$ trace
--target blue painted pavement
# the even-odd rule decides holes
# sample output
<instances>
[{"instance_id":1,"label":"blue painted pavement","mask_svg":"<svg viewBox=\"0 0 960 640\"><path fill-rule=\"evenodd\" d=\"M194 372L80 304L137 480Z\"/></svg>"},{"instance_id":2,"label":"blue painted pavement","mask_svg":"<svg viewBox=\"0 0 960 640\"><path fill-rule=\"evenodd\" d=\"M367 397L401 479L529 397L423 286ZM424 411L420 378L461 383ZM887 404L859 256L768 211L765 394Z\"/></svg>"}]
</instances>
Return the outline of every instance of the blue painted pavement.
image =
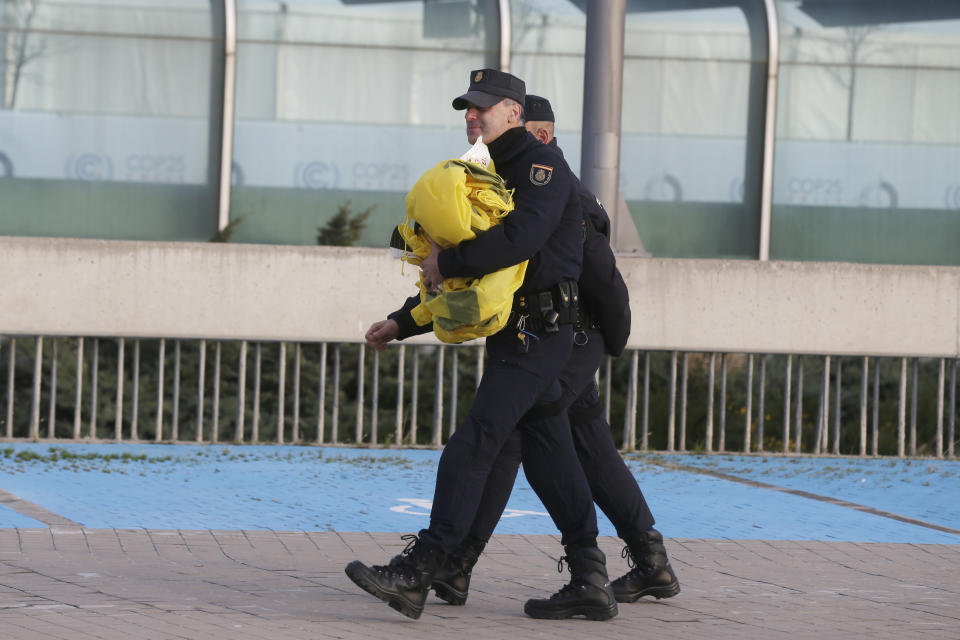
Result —
<instances>
[{"instance_id":1,"label":"blue painted pavement","mask_svg":"<svg viewBox=\"0 0 960 640\"><path fill-rule=\"evenodd\" d=\"M413 532L427 525L439 451L265 446L14 443L0 445L0 488L89 528L328 530ZM845 500L960 530L960 462L955 461L735 456L630 456L626 457L656 516L658 528L668 537L723 539L769 539L960 544L960 536L820 501L691 472L664 468L656 462L696 467ZM497 533L549 534L557 531L521 473ZM0 505L0 528L43 526ZM616 535L611 523L600 513L600 535Z\"/></svg>"}]
</instances>

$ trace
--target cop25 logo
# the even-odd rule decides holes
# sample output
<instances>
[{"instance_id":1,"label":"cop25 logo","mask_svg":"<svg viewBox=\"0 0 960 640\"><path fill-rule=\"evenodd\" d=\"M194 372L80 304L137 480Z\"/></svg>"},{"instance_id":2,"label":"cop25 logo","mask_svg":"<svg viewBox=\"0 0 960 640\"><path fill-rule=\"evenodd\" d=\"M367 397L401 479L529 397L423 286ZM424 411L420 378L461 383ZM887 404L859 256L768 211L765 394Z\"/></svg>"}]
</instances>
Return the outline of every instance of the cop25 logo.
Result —
<instances>
[{"instance_id":1,"label":"cop25 logo","mask_svg":"<svg viewBox=\"0 0 960 640\"><path fill-rule=\"evenodd\" d=\"M960 183L952 184L947 187L944 198L945 205L947 209L960 209Z\"/></svg>"},{"instance_id":2,"label":"cop25 logo","mask_svg":"<svg viewBox=\"0 0 960 640\"><path fill-rule=\"evenodd\" d=\"M9 177L14 177L14 167L12 162L8 155L1 151L0 152L0 178Z\"/></svg>"},{"instance_id":3,"label":"cop25 logo","mask_svg":"<svg viewBox=\"0 0 960 640\"><path fill-rule=\"evenodd\" d=\"M644 185L643 190L644 199L656 201L681 201L683 198L683 189L679 180L671 174L663 172L648 179Z\"/></svg>"},{"instance_id":4,"label":"cop25 logo","mask_svg":"<svg viewBox=\"0 0 960 640\"><path fill-rule=\"evenodd\" d=\"M895 187L884 179L880 178L876 182L872 182L863 187L860 192L859 203L861 207L880 208L887 208L894 209L898 207L898 193Z\"/></svg>"},{"instance_id":5,"label":"cop25 logo","mask_svg":"<svg viewBox=\"0 0 960 640\"><path fill-rule=\"evenodd\" d=\"M412 498L398 498L398 502L403 503L398 505L390 507L391 511L410 515L429 516L431 512L432 505L432 501L426 499ZM506 518L528 516L549 516L547 512L542 512L505 508L500 518Z\"/></svg>"},{"instance_id":6,"label":"cop25 logo","mask_svg":"<svg viewBox=\"0 0 960 640\"><path fill-rule=\"evenodd\" d=\"M301 188L320 189L336 188L339 183L339 171L336 165L328 165L327 163L318 161L303 163L298 163L295 168L294 175L294 185Z\"/></svg>"},{"instance_id":7,"label":"cop25 logo","mask_svg":"<svg viewBox=\"0 0 960 640\"><path fill-rule=\"evenodd\" d=\"M65 177L69 179L92 181L104 181L111 180L114 174L113 162L108 155L88 152L68 156L65 166Z\"/></svg>"}]
</instances>

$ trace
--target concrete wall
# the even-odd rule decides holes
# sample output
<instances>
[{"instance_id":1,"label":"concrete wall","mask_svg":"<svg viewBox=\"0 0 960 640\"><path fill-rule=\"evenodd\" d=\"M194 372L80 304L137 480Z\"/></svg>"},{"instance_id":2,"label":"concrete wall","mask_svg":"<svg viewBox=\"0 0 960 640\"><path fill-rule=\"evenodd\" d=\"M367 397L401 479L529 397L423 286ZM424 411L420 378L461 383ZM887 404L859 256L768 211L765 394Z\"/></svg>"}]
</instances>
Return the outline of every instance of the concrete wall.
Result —
<instances>
[{"instance_id":1,"label":"concrete wall","mask_svg":"<svg viewBox=\"0 0 960 640\"><path fill-rule=\"evenodd\" d=\"M414 291L417 269L402 265L380 249L188 243L157 243L0 237L0 335L64 335L317 341L359 341L369 323L384 317ZM631 290L633 317L631 347L662 350L960 357L960 267L913 267L857 264L648 259L623 257L619 263Z\"/></svg>"}]
</instances>

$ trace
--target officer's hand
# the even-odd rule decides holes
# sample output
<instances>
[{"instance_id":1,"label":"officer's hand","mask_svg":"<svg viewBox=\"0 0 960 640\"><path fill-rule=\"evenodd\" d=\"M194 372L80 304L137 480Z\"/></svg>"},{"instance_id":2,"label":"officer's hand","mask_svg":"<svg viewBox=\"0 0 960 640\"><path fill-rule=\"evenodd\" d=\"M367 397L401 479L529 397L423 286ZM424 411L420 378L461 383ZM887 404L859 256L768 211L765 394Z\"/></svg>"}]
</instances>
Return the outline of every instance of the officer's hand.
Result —
<instances>
[{"instance_id":1,"label":"officer's hand","mask_svg":"<svg viewBox=\"0 0 960 640\"><path fill-rule=\"evenodd\" d=\"M366 344L377 351L382 351L386 349L388 343L396 339L399 333L399 325L394 319L387 319L372 324L365 335Z\"/></svg>"},{"instance_id":2,"label":"officer's hand","mask_svg":"<svg viewBox=\"0 0 960 640\"><path fill-rule=\"evenodd\" d=\"M422 277L424 285L428 291L435 291L439 289L442 283L443 279L438 266L438 255L441 249L435 242L431 240L431 252L420 264L423 275Z\"/></svg>"}]
</instances>

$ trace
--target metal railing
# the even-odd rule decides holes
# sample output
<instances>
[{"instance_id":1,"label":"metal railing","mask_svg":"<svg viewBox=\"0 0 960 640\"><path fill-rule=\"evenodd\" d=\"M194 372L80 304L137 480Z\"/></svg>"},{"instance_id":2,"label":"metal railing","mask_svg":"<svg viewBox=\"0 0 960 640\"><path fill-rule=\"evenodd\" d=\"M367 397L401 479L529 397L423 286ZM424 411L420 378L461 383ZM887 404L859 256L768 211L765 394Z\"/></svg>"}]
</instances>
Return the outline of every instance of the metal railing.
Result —
<instances>
[{"instance_id":1,"label":"metal railing","mask_svg":"<svg viewBox=\"0 0 960 640\"><path fill-rule=\"evenodd\" d=\"M5 440L312 444L374 446L442 446L466 413L483 369L483 346L393 345L381 354L356 343L309 343L22 336L0 339L0 363L5 361L6 395L0 436ZM616 360L608 358L598 375L605 415L624 451L723 452L956 457L957 358L890 358L641 351L629 351Z\"/></svg>"}]
</instances>

